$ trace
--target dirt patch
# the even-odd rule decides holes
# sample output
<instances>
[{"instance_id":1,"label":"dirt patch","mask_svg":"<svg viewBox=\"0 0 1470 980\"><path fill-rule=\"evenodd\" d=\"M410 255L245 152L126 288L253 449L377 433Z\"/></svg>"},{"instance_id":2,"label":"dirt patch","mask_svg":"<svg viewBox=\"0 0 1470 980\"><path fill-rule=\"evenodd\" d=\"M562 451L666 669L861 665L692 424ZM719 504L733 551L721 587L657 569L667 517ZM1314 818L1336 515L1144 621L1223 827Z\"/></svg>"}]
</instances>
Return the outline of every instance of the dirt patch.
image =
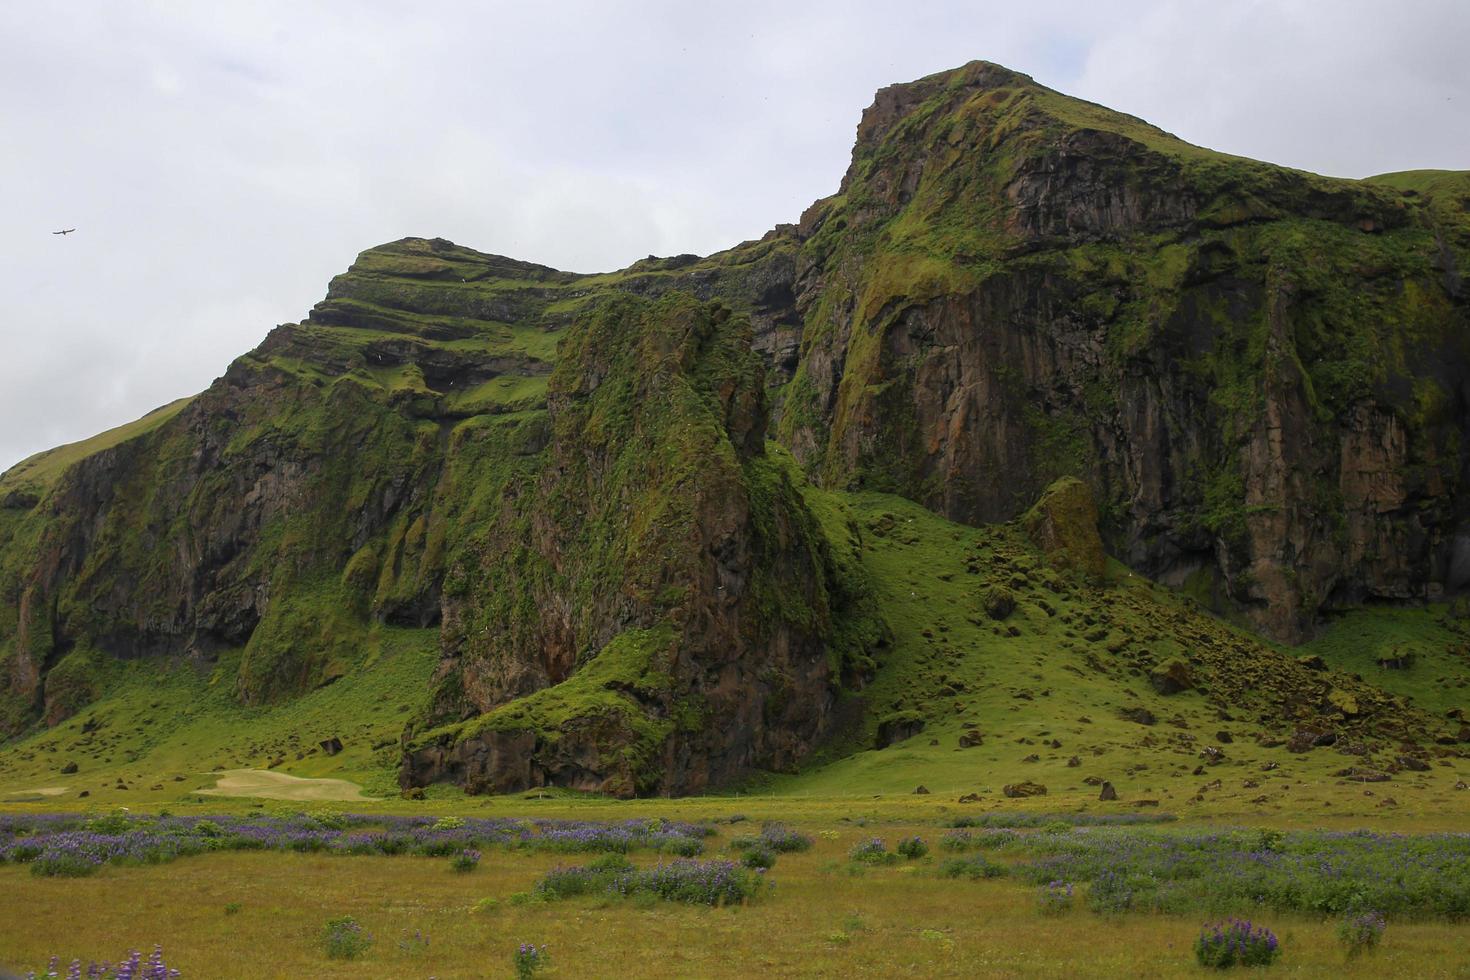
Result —
<instances>
[{"instance_id":1,"label":"dirt patch","mask_svg":"<svg viewBox=\"0 0 1470 980\"><path fill-rule=\"evenodd\" d=\"M200 794L239 797L251 797L295 801L355 801L368 799L359 785L346 780L327 778L303 778L266 770L238 769L223 772L214 787L195 791Z\"/></svg>"},{"instance_id":2,"label":"dirt patch","mask_svg":"<svg viewBox=\"0 0 1470 980\"><path fill-rule=\"evenodd\" d=\"M45 787L17 790L3 798L0 802L12 803L25 802L37 802L64 794L69 787L63 786Z\"/></svg>"}]
</instances>

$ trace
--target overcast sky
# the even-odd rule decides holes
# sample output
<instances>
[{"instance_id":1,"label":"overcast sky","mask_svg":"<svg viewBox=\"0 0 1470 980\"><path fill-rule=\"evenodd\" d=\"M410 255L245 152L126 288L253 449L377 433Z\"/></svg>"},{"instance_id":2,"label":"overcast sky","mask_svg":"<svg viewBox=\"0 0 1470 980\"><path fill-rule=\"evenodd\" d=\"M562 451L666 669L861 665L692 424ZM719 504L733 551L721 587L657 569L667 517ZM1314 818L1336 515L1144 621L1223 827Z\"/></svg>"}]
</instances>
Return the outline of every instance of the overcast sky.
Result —
<instances>
[{"instance_id":1,"label":"overcast sky","mask_svg":"<svg viewBox=\"0 0 1470 980\"><path fill-rule=\"evenodd\" d=\"M592 3L192 2L4 0L0 19L0 470L33 452L96 433L205 386L277 323L299 320L361 249L409 235L433 236L574 271L612 270L647 254L707 253L756 236L834 190L846 165L856 123L877 88L982 58L1003 63L1055 88L1141 116L1197 144L1350 178L1410 168L1470 169L1470 9L1462 0L1129 2L884 2Z\"/></svg>"}]
</instances>

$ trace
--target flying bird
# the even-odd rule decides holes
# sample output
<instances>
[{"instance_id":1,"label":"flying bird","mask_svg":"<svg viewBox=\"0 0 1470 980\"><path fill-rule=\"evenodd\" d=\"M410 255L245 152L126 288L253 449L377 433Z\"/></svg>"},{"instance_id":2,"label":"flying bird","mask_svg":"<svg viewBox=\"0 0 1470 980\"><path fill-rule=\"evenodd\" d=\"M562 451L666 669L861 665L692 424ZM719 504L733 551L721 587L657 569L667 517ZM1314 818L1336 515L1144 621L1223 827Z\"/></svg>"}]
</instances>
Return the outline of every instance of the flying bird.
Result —
<instances>
[{"instance_id":1,"label":"flying bird","mask_svg":"<svg viewBox=\"0 0 1470 980\"><path fill-rule=\"evenodd\" d=\"M53 235L66 235L72 233L77 229L73 228L71 229L60 230L52 232Z\"/></svg>"}]
</instances>

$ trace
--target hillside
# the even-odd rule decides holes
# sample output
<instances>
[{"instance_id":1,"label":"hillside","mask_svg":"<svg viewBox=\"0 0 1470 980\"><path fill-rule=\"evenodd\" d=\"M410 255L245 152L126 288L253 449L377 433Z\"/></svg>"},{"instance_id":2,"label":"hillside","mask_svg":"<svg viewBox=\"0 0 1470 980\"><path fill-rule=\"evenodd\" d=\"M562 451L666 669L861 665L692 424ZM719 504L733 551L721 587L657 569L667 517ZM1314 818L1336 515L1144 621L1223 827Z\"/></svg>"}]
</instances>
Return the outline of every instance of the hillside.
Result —
<instances>
[{"instance_id":1,"label":"hillside","mask_svg":"<svg viewBox=\"0 0 1470 980\"><path fill-rule=\"evenodd\" d=\"M1012 771L1001 740L1038 757L1020 768L1062 782L1080 750L1194 758L1222 731L1260 741L1323 736L1363 751L1336 767L1390 771L1454 752L1464 679L1462 627L1442 606L1470 582L1465 492L1470 176L1423 171L1345 182L1194 148L1132 117L1063 96L1001 67L980 62L881 92L864 116L840 191L764 237L710 257L650 258L613 274L575 275L434 240L406 239L364 251L302 323L281 325L202 394L111 433L28 460L0 478L0 737L12 737L0 781L45 781L66 755L100 795L197 762L319 775L351 773L382 789L391 770L407 790L449 781L477 793L550 785L622 795L695 792L834 759L831 779L947 781ZM1362 670L1400 631L1414 637L1437 679ZM1404 618L1379 641L1342 642L1326 624L1342 615ZM1306 666L1282 646L1319 636L1322 664ZM1094 500L1041 526L1032 507ZM973 729L981 743L958 754L948 742Z\"/></svg>"}]
</instances>

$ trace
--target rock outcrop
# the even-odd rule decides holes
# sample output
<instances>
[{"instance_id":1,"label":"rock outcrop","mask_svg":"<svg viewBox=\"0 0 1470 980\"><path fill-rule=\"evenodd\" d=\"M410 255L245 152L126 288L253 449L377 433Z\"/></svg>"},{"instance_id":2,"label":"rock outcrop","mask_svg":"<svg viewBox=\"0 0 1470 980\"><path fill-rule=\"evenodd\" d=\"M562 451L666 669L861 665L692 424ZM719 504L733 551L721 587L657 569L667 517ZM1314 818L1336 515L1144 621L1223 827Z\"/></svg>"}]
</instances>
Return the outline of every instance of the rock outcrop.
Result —
<instances>
[{"instance_id":1,"label":"rock outcrop","mask_svg":"<svg viewBox=\"0 0 1470 980\"><path fill-rule=\"evenodd\" d=\"M1470 320L1462 272L1470 258L1470 175L1426 172L1355 181L1329 179L1201 150L1132 117L1066 98L1000 66L979 63L881 91L860 122L853 159L838 195L815 204L800 221L793 293L802 322L801 358L781 407L780 436L827 485L901 492L958 521L991 522L1016 518L1057 476L1079 477L1095 491L1108 550L1133 568L1240 609L1274 638L1295 641L1309 634L1318 611L1365 601L1428 599L1470 583L1470 543L1464 495Z\"/></svg>"}]
</instances>

